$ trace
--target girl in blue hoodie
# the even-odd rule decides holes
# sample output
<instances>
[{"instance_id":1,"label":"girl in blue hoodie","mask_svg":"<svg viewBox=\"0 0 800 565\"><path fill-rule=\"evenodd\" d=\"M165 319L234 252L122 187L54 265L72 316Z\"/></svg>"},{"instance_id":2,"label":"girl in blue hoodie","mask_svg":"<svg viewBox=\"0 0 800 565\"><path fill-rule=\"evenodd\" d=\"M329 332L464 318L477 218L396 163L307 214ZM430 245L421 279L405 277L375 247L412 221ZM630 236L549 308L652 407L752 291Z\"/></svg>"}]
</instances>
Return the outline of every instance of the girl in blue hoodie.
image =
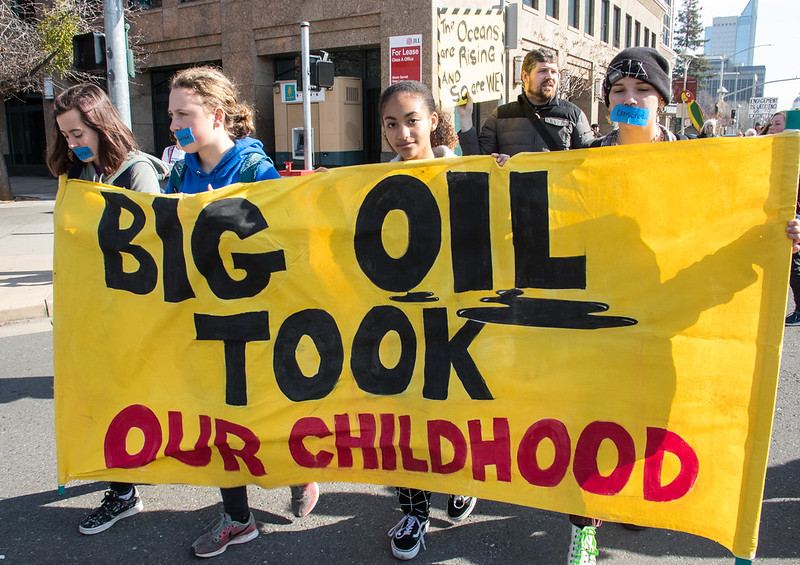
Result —
<instances>
[{"instance_id":1,"label":"girl in blue hoodie","mask_svg":"<svg viewBox=\"0 0 800 565\"><path fill-rule=\"evenodd\" d=\"M253 113L251 108L245 104L238 102L236 89L229 79L218 70L211 67L196 67L180 71L172 79L169 99L170 129L177 136L179 148L186 152L183 165L176 164L176 170L167 192L196 193L218 188L239 182L251 182L279 178L272 161L264 154L262 142L250 137L254 132Z\"/></svg>"},{"instance_id":2,"label":"girl in blue hoodie","mask_svg":"<svg viewBox=\"0 0 800 565\"><path fill-rule=\"evenodd\" d=\"M186 152L185 159L174 164L167 192L197 193L215 189L239 182L252 182L280 178L273 164L265 154L261 142L248 136L254 133L253 112L249 106L238 102L236 89L229 79L217 69L210 67L196 67L179 71L172 79L169 100L170 128L177 138L179 148ZM192 544L192 551L199 557L212 557L225 551L228 545L245 543L257 537L258 533L254 517L249 508L246 487L221 488L224 512L220 520ZM312 510L318 499L319 491L316 483L292 487L292 511L299 517L305 516Z\"/></svg>"}]
</instances>

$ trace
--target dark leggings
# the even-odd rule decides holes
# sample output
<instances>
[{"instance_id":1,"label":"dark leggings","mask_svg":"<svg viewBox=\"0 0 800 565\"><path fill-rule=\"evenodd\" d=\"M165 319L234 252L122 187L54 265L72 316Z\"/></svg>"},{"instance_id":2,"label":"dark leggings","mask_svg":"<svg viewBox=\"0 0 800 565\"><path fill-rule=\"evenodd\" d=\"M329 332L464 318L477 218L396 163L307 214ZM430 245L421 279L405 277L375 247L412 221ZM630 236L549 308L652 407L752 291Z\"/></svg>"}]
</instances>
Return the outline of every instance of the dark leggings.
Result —
<instances>
[{"instance_id":1,"label":"dark leggings","mask_svg":"<svg viewBox=\"0 0 800 565\"><path fill-rule=\"evenodd\" d=\"M220 489L222 497L224 510L234 520L238 522L245 522L249 519L250 511L248 503L246 486L241 487L225 488Z\"/></svg>"},{"instance_id":2,"label":"dark leggings","mask_svg":"<svg viewBox=\"0 0 800 565\"><path fill-rule=\"evenodd\" d=\"M431 491L425 491L416 489L400 487L396 487L396 490L401 509L405 515L415 516L423 521L428 518L430 505Z\"/></svg>"},{"instance_id":3,"label":"dark leggings","mask_svg":"<svg viewBox=\"0 0 800 565\"><path fill-rule=\"evenodd\" d=\"M598 527L602 525L602 521L600 520L590 518L576 515L570 515L569 518L572 524L578 527L591 526Z\"/></svg>"},{"instance_id":4,"label":"dark leggings","mask_svg":"<svg viewBox=\"0 0 800 565\"><path fill-rule=\"evenodd\" d=\"M109 489L119 496L125 495L129 493L133 489L134 485L130 483L110 482L109 485Z\"/></svg>"}]
</instances>

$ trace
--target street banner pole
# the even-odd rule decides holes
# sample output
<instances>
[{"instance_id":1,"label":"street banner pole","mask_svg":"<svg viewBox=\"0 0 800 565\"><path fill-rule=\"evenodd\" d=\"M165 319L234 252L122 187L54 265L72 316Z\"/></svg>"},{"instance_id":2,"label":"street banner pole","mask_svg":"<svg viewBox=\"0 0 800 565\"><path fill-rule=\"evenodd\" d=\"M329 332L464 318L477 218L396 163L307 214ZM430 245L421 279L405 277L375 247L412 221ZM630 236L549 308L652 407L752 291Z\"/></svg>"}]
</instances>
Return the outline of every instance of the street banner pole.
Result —
<instances>
[{"instance_id":1,"label":"street banner pole","mask_svg":"<svg viewBox=\"0 0 800 565\"><path fill-rule=\"evenodd\" d=\"M313 145L311 117L310 82L311 77L310 72L310 68L309 23L304 21L300 23L301 31L301 62L302 84L303 108L304 140L304 170L313 170Z\"/></svg>"},{"instance_id":2,"label":"street banner pole","mask_svg":"<svg viewBox=\"0 0 800 565\"><path fill-rule=\"evenodd\" d=\"M123 6L121 0L104 0L104 28L106 40L107 75L109 96L113 104L124 123L130 128L131 124L130 99L128 82L127 49L125 38L125 27Z\"/></svg>"}]
</instances>

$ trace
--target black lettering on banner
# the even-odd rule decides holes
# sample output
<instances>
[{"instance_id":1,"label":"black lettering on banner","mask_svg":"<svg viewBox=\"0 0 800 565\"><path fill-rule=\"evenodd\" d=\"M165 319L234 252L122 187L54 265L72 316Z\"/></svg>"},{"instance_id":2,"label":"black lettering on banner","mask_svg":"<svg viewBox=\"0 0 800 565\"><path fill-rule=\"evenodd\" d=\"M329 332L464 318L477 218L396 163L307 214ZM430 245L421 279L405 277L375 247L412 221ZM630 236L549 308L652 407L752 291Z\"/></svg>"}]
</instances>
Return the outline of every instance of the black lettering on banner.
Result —
<instances>
[{"instance_id":1,"label":"black lettering on banner","mask_svg":"<svg viewBox=\"0 0 800 565\"><path fill-rule=\"evenodd\" d=\"M101 192L106 204L98 228L98 242L104 258L105 280L107 288L124 290L141 295L145 295L153 291L157 283L158 273L155 259L142 247L131 243L144 227L146 219L144 211L133 201L124 194L113 192ZM138 262L139 266L135 272L124 272L123 267L123 253L130 255ZM122 208L133 214L133 221L127 229L121 229L120 220Z\"/></svg>"},{"instance_id":2,"label":"black lettering on banner","mask_svg":"<svg viewBox=\"0 0 800 565\"><path fill-rule=\"evenodd\" d=\"M224 342L226 382L226 404L233 406L247 406L247 392L245 354L246 343L252 341L266 341L270 339L269 326L269 317L267 311L258 311L226 316L219 316L200 314L194 314L197 340L220 341Z\"/></svg>"},{"instance_id":3,"label":"black lettering on banner","mask_svg":"<svg viewBox=\"0 0 800 565\"><path fill-rule=\"evenodd\" d=\"M219 252L220 236L227 231L231 231L243 239L266 229L268 225L261 212L256 205L242 198L227 198L212 202L203 209L196 220L191 240L192 251L198 271L206 278L210 288L217 297L224 299L235 299L255 296L266 287L273 272L286 270L283 250L252 254L232 253L233 267L246 271L245 277L240 280L233 279L226 270Z\"/></svg>"},{"instance_id":4,"label":"black lettering on banner","mask_svg":"<svg viewBox=\"0 0 800 565\"><path fill-rule=\"evenodd\" d=\"M319 309L307 309L289 316L282 324L275 340L273 352L273 364L276 381L283 394L291 401L299 402L324 398L333 390L341 374L344 356L341 334L333 317L326 311ZM305 335L309 336L314 343L320 358L319 370L314 376L308 377L301 371L296 358L296 350L301 338Z\"/></svg>"},{"instance_id":5,"label":"black lettering on banner","mask_svg":"<svg viewBox=\"0 0 800 565\"><path fill-rule=\"evenodd\" d=\"M410 290L420 283L433 265L441 247L441 216L435 199L425 183L409 175L395 175L382 180L367 194L358 212L354 240L354 248L359 267L372 283L385 291L402 292ZM399 210L405 213L408 221L408 249L401 258L392 258L384 249L381 235L383 224L388 213L393 210Z\"/></svg>"},{"instance_id":6,"label":"black lettering on banner","mask_svg":"<svg viewBox=\"0 0 800 565\"><path fill-rule=\"evenodd\" d=\"M362 391L378 395L389 395L402 393L408 386L412 378L416 356L416 335L410 322L401 310L393 306L376 306L369 311L362 321L354 337L351 355L351 367L354 378ZM393 330L400 336L401 348L400 359L394 368L385 367L380 358L380 344L385 335Z\"/></svg>"},{"instance_id":7,"label":"black lettering on banner","mask_svg":"<svg viewBox=\"0 0 800 565\"><path fill-rule=\"evenodd\" d=\"M487 173L467 172L447 172L447 179L450 206L451 240L452 263L455 293L475 290L489 290L493 288L492 260L489 209L489 177Z\"/></svg>"},{"instance_id":8,"label":"black lettering on banner","mask_svg":"<svg viewBox=\"0 0 800 565\"><path fill-rule=\"evenodd\" d=\"M165 302L177 303L195 296L187 275L187 270L183 246L183 230L179 220L177 211L179 200L172 198L156 197L153 201L152 206L155 213L155 229L163 244L163 255L162 266Z\"/></svg>"},{"instance_id":9,"label":"black lettering on banner","mask_svg":"<svg viewBox=\"0 0 800 565\"><path fill-rule=\"evenodd\" d=\"M473 400L492 400L493 398L477 366L467 350L469 346L486 324L468 319L450 340L446 308L427 308L423 311L425 342L425 379L422 397L433 400L444 400L448 398L449 379L452 366L465 389Z\"/></svg>"},{"instance_id":10,"label":"black lettering on banner","mask_svg":"<svg viewBox=\"0 0 800 565\"><path fill-rule=\"evenodd\" d=\"M550 253L548 180L546 171L537 171L524 173L514 172L510 173L510 197L515 263L515 283L517 288L570 289L586 289L586 255L570 257L550 257Z\"/></svg>"}]
</instances>

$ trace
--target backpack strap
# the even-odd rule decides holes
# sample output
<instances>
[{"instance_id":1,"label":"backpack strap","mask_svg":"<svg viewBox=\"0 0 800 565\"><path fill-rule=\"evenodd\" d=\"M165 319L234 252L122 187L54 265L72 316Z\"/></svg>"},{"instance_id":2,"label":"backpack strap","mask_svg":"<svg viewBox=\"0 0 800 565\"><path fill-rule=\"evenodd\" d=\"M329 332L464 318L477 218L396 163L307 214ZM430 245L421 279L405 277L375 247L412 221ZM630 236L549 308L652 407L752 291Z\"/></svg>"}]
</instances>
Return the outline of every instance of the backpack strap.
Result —
<instances>
[{"instance_id":1,"label":"backpack strap","mask_svg":"<svg viewBox=\"0 0 800 565\"><path fill-rule=\"evenodd\" d=\"M238 182L247 183L255 182L258 174L258 171L262 163L266 161L267 157L261 154L255 153L250 153L245 159L239 173Z\"/></svg>"},{"instance_id":2,"label":"backpack strap","mask_svg":"<svg viewBox=\"0 0 800 565\"><path fill-rule=\"evenodd\" d=\"M72 179L79 178L80 175L83 168L83 163L75 163L67 172L67 178Z\"/></svg>"},{"instance_id":3,"label":"backpack strap","mask_svg":"<svg viewBox=\"0 0 800 565\"><path fill-rule=\"evenodd\" d=\"M133 164L128 167L117 176L112 183L112 185L120 188L131 189L131 177L132 171L131 171Z\"/></svg>"},{"instance_id":4,"label":"backpack strap","mask_svg":"<svg viewBox=\"0 0 800 565\"><path fill-rule=\"evenodd\" d=\"M169 181L166 188L168 193L176 193L180 192L180 187L186 171L186 165L185 160L181 159L174 164L169 176Z\"/></svg>"}]
</instances>

